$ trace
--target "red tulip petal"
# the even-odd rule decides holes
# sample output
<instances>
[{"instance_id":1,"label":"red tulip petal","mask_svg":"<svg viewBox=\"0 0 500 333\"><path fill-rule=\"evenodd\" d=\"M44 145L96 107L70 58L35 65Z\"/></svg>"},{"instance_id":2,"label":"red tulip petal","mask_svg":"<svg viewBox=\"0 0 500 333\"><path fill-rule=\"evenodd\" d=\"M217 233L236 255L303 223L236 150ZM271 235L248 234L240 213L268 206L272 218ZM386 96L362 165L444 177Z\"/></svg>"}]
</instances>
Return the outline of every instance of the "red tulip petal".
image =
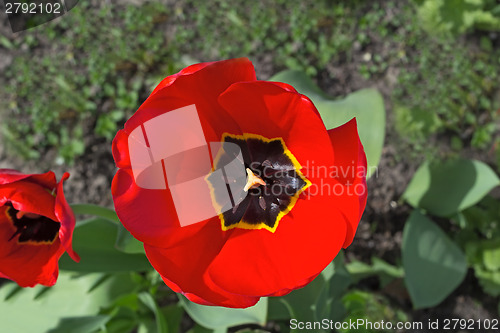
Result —
<instances>
[{"instance_id":1,"label":"red tulip petal","mask_svg":"<svg viewBox=\"0 0 500 333\"><path fill-rule=\"evenodd\" d=\"M181 227L177 215L175 205L169 190L149 190L138 187L134 180L131 169L119 169L112 182L112 192L117 214L125 228L130 231L133 236L142 242L155 246L166 248L176 246L178 242L182 242L186 238L198 233L208 221L196 223L188 226Z\"/></svg>"},{"instance_id":2,"label":"red tulip petal","mask_svg":"<svg viewBox=\"0 0 500 333\"><path fill-rule=\"evenodd\" d=\"M23 174L16 170L10 169L0 169L0 185L10 183L29 177L29 175L27 175Z\"/></svg>"},{"instance_id":3,"label":"red tulip petal","mask_svg":"<svg viewBox=\"0 0 500 333\"><path fill-rule=\"evenodd\" d=\"M222 232L219 221L215 220L205 225L197 234L185 239L179 246L166 249L155 247L145 244L146 255L155 269L161 274L167 285L177 292L181 291L191 300L197 303L230 307L246 307L254 305L258 301L259 297L251 296L244 296L236 295L226 292L211 281L206 274L207 267L218 253L231 232Z\"/></svg>"},{"instance_id":4,"label":"red tulip petal","mask_svg":"<svg viewBox=\"0 0 500 333\"><path fill-rule=\"evenodd\" d=\"M127 229L140 240L152 245L165 247L164 238L180 230L178 219L170 191L166 190L152 190L139 187L136 183L131 170L130 159L128 147L129 133L149 120L164 113L189 105L195 104L204 134L206 142L219 142L223 134L228 128L237 133L239 132L239 127L234 121L217 103L216 97L235 81L244 80L255 80L255 74L252 64L246 59L236 59L194 67L179 74L173 82L156 91L127 122L124 130L119 132L113 142L113 152L116 163L121 169L115 176L112 187L113 195L116 209L121 220ZM201 226L192 225L188 227L183 227L181 234L196 232ZM171 144L183 144L182 140ZM143 220L149 221L146 228Z\"/></svg>"},{"instance_id":5,"label":"red tulip petal","mask_svg":"<svg viewBox=\"0 0 500 333\"><path fill-rule=\"evenodd\" d=\"M205 305L212 306L216 304L214 304L209 302L191 293L187 292L183 292L181 288L171 281L165 277L160 275L165 284L172 290L177 293L181 293L187 298L191 301L197 303L201 305Z\"/></svg>"},{"instance_id":6,"label":"red tulip petal","mask_svg":"<svg viewBox=\"0 0 500 333\"><path fill-rule=\"evenodd\" d=\"M334 152L336 171L336 179L345 186L345 195L338 197L339 206L349 223L345 242L343 246L345 248L351 244L366 204L367 195L366 180L366 171L367 169L366 156L358 134L356 120L354 119L341 126L328 131Z\"/></svg>"},{"instance_id":7,"label":"red tulip petal","mask_svg":"<svg viewBox=\"0 0 500 333\"><path fill-rule=\"evenodd\" d=\"M278 297L283 296L284 296L288 294L294 290L299 289L304 287L314 280L320 273L318 274L316 274L304 280L297 283L297 287L293 289L283 289L279 291L272 294L266 296Z\"/></svg>"},{"instance_id":8,"label":"red tulip petal","mask_svg":"<svg viewBox=\"0 0 500 333\"><path fill-rule=\"evenodd\" d=\"M179 226L174 204L168 190L149 190L138 187L134 180L134 177L130 169L119 169L114 178L112 184L112 192L114 203L118 216L127 230L131 232L134 237L143 242L161 246L162 240L167 238L171 230Z\"/></svg>"},{"instance_id":9,"label":"red tulip petal","mask_svg":"<svg viewBox=\"0 0 500 333\"><path fill-rule=\"evenodd\" d=\"M4 205L5 203L10 201L15 209L19 211L34 213L45 216L57 222L57 219L54 213L55 198L50 193L47 189L37 184L25 181L19 181L17 182L0 185L0 205Z\"/></svg>"},{"instance_id":10,"label":"red tulip petal","mask_svg":"<svg viewBox=\"0 0 500 333\"><path fill-rule=\"evenodd\" d=\"M336 179L343 184L351 184L356 180L359 152L359 138L357 128L356 120L354 117L352 120L339 127L329 130L328 132L334 152L335 159L334 164L337 169L336 175Z\"/></svg>"},{"instance_id":11,"label":"red tulip petal","mask_svg":"<svg viewBox=\"0 0 500 333\"><path fill-rule=\"evenodd\" d=\"M73 232L75 225L75 217L72 210L68 204L65 198L63 190L63 182L69 178L69 173L64 173L64 174L57 187L57 192L55 204L55 214L57 218L61 225L59 232L59 238L61 241L62 245L74 261L78 262L81 258L72 250L72 240Z\"/></svg>"},{"instance_id":12,"label":"red tulip petal","mask_svg":"<svg viewBox=\"0 0 500 333\"><path fill-rule=\"evenodd\" d=\"M179 76L184 75L192 74L210 65L214 64L214 62L205 62L207 63L202 63L194 64L185 68L178 73L167 77L161 81L151 94L152 95L159 91L159 90L163 88L171 85ZM238 60L247 60L244 58L242 58Z\"/></svg>"},{"instance_id":13,"label":"red tulip petal","mask_svg":"<svg viewBox=\"0 0 500 333\"><path fill-rule=\"evenodd\" d=\"M32 287L39 283L48 286L55 284L58 274L58 261L60 257L64 252L64 248L62 247L57 237L54 242L46 245L20 244L14 238L10 241L4 241L0 249L0 271L3 276L15 281L22 287ZM5 216L6 207L0 207L0 238L6 240L10 239L16 230Z\"/></svg>"},{"instance_id":14,"label":"red tulip petal","mask_svg":"<svg viewBox=\"0 0 500 333\"><path fill-rule=\"evenodd\" d=\"M348 221L351 221L352 233L348 232L345 242L343 246L345 248L349 246L352 242L354 238L355 232L360 221L366 206L368 192L366 180L367 164L366 153L365 155L364 149L360 140L358 139L359 148L358 153L359 153L358 160L358 171L359 169L358 178L354 184L355 188L355 194L358 198L358 215L355 214L356 210L353 209L352 213L352 217L348 216ZM356 191L356 187L358 187L358 191ZM352 200L355 201L355 199L351 197Z\"/></svg>"},{"instance_id":15,"label":"red tulip petal","mask_svg":"<svg viewBox=\"0 0 500 333\"><path fill-rule=\"evenodd\" d=\"M307 97L292 91L283 89L283 84L263 81L235 83L220 96L219 102L239 124L242 132L258 134L268 138L282 137L287 147L305 169L311 168L315 166L328 166L333 165L333 153L328 135L321 119L314 106ZM303 171L307 178L307 170Z\"/></svg>"},{"instance_id":16,"label":"red tulip petal","mask_svg":"<svg viewBox=\"0 0 500 333\"><path fill-rule=\"evenodd\" d=\"M217 97L234 82L256 80L255 73L252 63L245 58L193 65L174 75L167 78L155 89L153 93L139 109L127 122L124 130L119 131L113 142L113 155L118 168L125 168L130 167L130 160L128 148L128 135L136 128L151 119L165 113L195 103L207 141L219 141L223 132L228 128L232 128L236 133L240 132L238 126L217 103Z\"/></svg>"},{"instance_id":17,"label":"red tulip petal","mask_svg":"<svg viewBox=\"0 0 500 333\"><path fill-rule=\"evenodd\" d=\"M213 262L208 268L208 272L213 282L230 293L253 296L257 295L262 296L266 295L279 294L285 289L295 289L302 286L304 282L320 272L332 261L339 251L344 241L346 232L346 221L337 209L331 209L331 199L325 195L318 195L309 199L299 200L290 213L284 216L275 233L271 233L266 230L252 230L234 229L233 233Z\"/></svg>"},{"instance_id":18,"label":"red tulip petal","mask_svg":"<svg viewBox=\"0 0 500 333\"><path fill-rule=\"evenodd\" d=\"M113 140L112 145L112 151L116 166L119 168L130 168L131 164L128 143L128 133L123 130L119 130Z\"/></svg>"},{"instance_id":19,"label":"red tulip petal","mask_svg":"<svg viewBox=\"0 0 500 333\"><path fill-rule=\"evenodd\" d=\"M273 81L274 84L277 85L283 89L290 92L297 93L297 90L292 86L286 83L280 82L275 82Z\"/></svg>"},{"instance_id":20,"label":"red tulip petal","mask_svg":"<svg viewBox=\"0 0 500 333\"><path fill-rule=\"evenodd\" d=\"M54 189L56 185L56 180L55 175L52 171L42 174L23 174L16 170L8 169L0 169L0 185L5 184L11 183L25 179L31 182L36 183L50 190Z\"/></svg>"},{"instance_id":21,"label":"red tulip petal","mask_svg":"<svg viewBox=\"0 0 500 333\"><path fill-rule=\"evenodd\" d=\"M195 104L208 142L220 139L225 127L231 126L237 129L238 127L230 117L217 105L217 97L233 83L240 81L256 81L255 72L252 64L247 58L239 58L196 66L197 71L187 70L186 73L180 72L174 81L156 90L131 118L125 123L125 131L129 133L148 120L165 113L188 105Z\"/></svg>"}]
</instances>

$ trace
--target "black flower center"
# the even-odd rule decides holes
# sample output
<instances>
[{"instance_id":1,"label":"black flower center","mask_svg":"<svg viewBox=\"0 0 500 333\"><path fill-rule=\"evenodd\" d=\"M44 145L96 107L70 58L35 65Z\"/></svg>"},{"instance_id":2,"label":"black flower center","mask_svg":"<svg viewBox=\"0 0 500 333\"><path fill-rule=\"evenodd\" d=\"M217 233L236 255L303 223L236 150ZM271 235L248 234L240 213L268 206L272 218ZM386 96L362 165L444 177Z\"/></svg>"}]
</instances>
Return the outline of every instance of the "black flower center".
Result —
<instances>
[{"instance_id":1,"label":"black flower center","mask_svg":"<svg viewBox=\"0 0 500 333\"><path fill-rule=\"evenodd\" d=\"M231 192L239 192L235 200L227 201L227 196L224 190L217 189L213 190L213 198L220 211L220 216L223 231L234 228L255 229L260 229L264 228L272 232L276 230L279 220L293 208L301 192L311 185L310 181L302 174L300 164L288 149L281 138L268 139L259 135L246 133L242 135L224 134L222 147L214 164L214 170L223 170L235 159L243 158L244 172L239 171L239 177L232 177L225 172L223 179L227 186L227 190ZM220 173L213 172L207 179L212 186L220 180ZM224 149L227 144L239 147L239 149Z\"/></svg>"},{"instance_id":2,"label":"black flower center","mask_svg":"<svg viewBox=\"0 0 500 333\"><path fill-rule=\"evenodd\" d=\"M57 237L60 227L60 223L53 220L47 217L36 214L21 212L15 209L11 205L6 209L5 213L8 219L12 224L16 230L13 235L9 239L9 241L13 240L18 235L18 243L49 244L54 242Z\"/></svg>"}]
</instances>

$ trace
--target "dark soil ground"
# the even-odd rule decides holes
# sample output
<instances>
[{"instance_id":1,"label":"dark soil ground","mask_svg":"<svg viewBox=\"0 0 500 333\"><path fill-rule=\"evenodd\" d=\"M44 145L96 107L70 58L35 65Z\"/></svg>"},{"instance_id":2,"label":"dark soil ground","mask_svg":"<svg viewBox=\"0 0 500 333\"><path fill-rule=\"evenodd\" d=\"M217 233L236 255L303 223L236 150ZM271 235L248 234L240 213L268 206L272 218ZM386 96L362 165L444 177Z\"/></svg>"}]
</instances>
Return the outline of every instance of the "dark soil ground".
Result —
<instances>
[{"instance_id":1,"label":"dark soil ground","mask_svg":"<svg viewBox=\"0 0 500 333\"><path fill-rule=\"evenodd\" d=\"M418 166L419 161L404 159L405 153L397 143L398 137L393 128L391 94L401 67L396 64L389 64L385 76L363 79L357 70L357 63L362 61L361 52L347 63L331 63L327 66L329 73L319 73L316 79L318 84L324 91L333 96L341 96L362 88L375 87L383 94L387 112L387 131L384 149L377 174L368 181L369 195L366 209L353 242L346 252L346 260L358 259L369 263L372 257L376 256L394 264L402 257L400 252L403 226L411 211L410 207L399 201L402 194ZM74 203L94 203L112 207L112 200L110 190L112 179L116 170L111 153L111 145L103 139L98 139L89 134L85 139L86 147L85 155L75 160L74 166L54 165L54 152L47 151L41 160L27 162L8 153L0 143L0 168L13 168L28 173L36 173L48 170L54 170L59 178L66 170L72 174L66 185L67 201ZM485 294L479 286L472 270L468 271L467 277L460 287L440 305L428 310L412 310L410 300L403 287L396 284L381 290L376 279L370 278L360 281L357 287L366 290L378 291L386 295L396 305L404 309L414 322L423 322L425 327L428 320L440 320L457 318L474 319L498 318L498 299ZM257 74L260 79L266 79L281 69L274 66L271 55L253 58ZM0 71L6 68L15 56L8 49L0 48ZM382 52L386 45L380 40L374 40L369 49L362 52ZM0 26L0 34L10 34L9 28L5 21ZM437 332L424 329L413 332ZM143 92L142 101L147 97L147 92ZM440 142L429 142L430 146ZM333 72L335 79L330 78ZM215 60L197 58L201 60Z\"/></svg>"}]
</instances>

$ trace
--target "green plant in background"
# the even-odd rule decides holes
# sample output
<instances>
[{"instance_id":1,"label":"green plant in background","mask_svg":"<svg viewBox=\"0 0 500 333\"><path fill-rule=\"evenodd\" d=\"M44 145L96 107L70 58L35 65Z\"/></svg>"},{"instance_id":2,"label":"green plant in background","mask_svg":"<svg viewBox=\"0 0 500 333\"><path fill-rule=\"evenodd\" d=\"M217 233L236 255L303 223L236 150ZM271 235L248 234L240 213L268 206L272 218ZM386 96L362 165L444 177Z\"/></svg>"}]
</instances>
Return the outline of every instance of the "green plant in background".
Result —
<instances>
[{"instance_id":1,"label":"green plant in background","mask_svg":"<svg viewBox=\"0 0 500 333\"><path fill-rule=\"evenodd\" d=\"M56 25L48 24L23 33L10 47L16 49L24 48L33 49L42 41L51 44L54 49L38 59L28 52L16 58L7 71L6 101L2 111L10 116L2 127L4 136L15 151L25 157L35 159L40 157L40 153L53 146L57 149L60 163L70 163L85 150L85 136L93 133L110 140L116 132L118 123L137 109L139 102L139 95L145 84L141 73L148 71L166 53L164 36L155 28L159 21L164 20L168 7L152 2L139 7L125 6L124 11L118 12L108 5L97 10L85 2L77 6ZM121 22L121 26L115 26L117 20ZM139 38L127 38L135 35Z\"/></svg>"},{"instance_id":2,"label":"green plant in background","mask_svg":"<svg viewBox=\"0 0 500 333\"><path fill-rule=\"evenodd\" d=\"M467 250L467 256L470 265L476 269L476 274L484 285L483 257L488 242L475 237L475 227L471 226L464 216L469 216L475 209L474 205L487 195L489 191L500 184L500 179L489 166L479 161L460 159L441 162L424 162L419 168L402 196L409 204L416 208L406 223L404 229L402 249L403 262L405 270L405 280L415 307L420 308L433 306L439 303L446 297L462 282L465 277L467 266L466 256L463 251L465 246ZM419 211L419 209L430 215L452 218L459 216L464 232L452 234L450 238L431 220ZM489 224L481 225L481 221L474 219L469 220L478 227L484 233L488 234ZM461 249L456 243L463 245Z\"/></svg>"},{"instance_id":3,"label":"green plant in background","mask_svg":"<svg viewBox=\"0 0 500 333\"><path fill-rule=\"evenodd\" d=\"M255 56L272 55L273 61L281 67L305 71L309 75L316 75L318 68L323 68L331 58L350 48L351 42L345 32L354 30L354 20L344 18L354 7L345 3L340 3L334 8L326 1L318 1L310 3L295 0L291 1L270 1L248 2L238 5L222 0L208 2L196 0L189 0L188 3L197 9L191 16L186 15L185 20L197 23L195 31L200 35L191 38L186 31L177 36L177 40L189 38L194 43L194 47L211 58L229 58L243 54L251 57Z\"/></svg>"},{"instance_id":4,"label":"green plant in background","mask_svg":"<svg viewBox=\"0 0 500 333\"><path fill-rule=\"evenodd\" d=\"M500 233L498 229L500 222L500 206L498 200L490 196L487 196L476 205L469 208L458 214L453 220L460 228L456 238L458 243L465 249L468 263L474 270L476 276L485 293L494 296L500 296L500 267L498 267L498 256L500 253Z\"/></svg>"},{"instance_id":5,"label":"green plant in background","mask_svg":"<svg viewBox=\"0 0 500 333\"><path fill-rule=\"evenodd\" d=\"M408 203L428 214L448 218L459 229L449 224L446 228L455 230L449 237L432 221L420 212L414 211L405 225L402 253L406 273L405 280L416 307L434 306L457 287L465 276L466 264L473 269L485 293L494 296L500 295L500 273L496 263L499 235L496 226L500 217L497 200L486 196L489 191L500 183L498 177L489 166L479 161L460 159L443 161L425 162L418 169L403 196ZM396 128L418 146L432 134L447 131L451 134L450 147L459 154L465 144L480 149L495 147L499 105L499 73L497 69L500 63L499 53L493 49L491 39L482 35L479 48L473 51L458 43L452 48L448 40L431 40L431 46L423 44L418 60L418 71L405 73L400 76L402 87L397 90L395 95L400 105L395 108ZM419 16L427 32L445 37L454 37L471 29L500 30L500 6L494 1L444 1L419 1ZM428 81L424 89L415 89L415 84L422 78ZM433 271L433 278L428 280L421 271L427 268ZM432 54L437 49L445 52ZM455 84L442 84L453 80ZM421 260L421 267L415 263ZM432 96L428 100L423 96Z\"/></svg>"},{"instance_id":6,"label":"green plant in background","mask_svg":"<svg viewBox=\"0 0 500 333\"><path fill-rule=\"evenodd\" d=\"M494 0L416 0L415 2L419 4L418 13L422 21L424 27L429 33L447 36L451 36L464 33L472 29L489 30L500 30L500 4Z\"/></svg>"},{"instance_id":7,"label":"green plant in background","mask_svg":"<svg viewBox=\"0 0 500 333\"><path fill-rule=\"evenodd\" d=\"M333 6L326 0L306 4L299 0L252 2L232 4L224 0L213 1L187 0L184 6L166 6L157 2L122 6L117 10L107 6L96 7L83 2L56 24L48 24L22 33L15 40L1 39L2 45L19 53L7 71L7 86L2 111L11 121L3 125L4 136L16 152L28 158L39 158L39 151L55 147L61 160L67 163L85 151L86 137L94 133L109 140L114 136L117 125L133 112L160 79L192 62L235 57L246 55L254 60L268 57L276 68L304 71L309 76L336 76L329 67L350 63L360 53L364 60L355 66L364 79L383 78L389 66L402 66L393 95L396 102L396 127L406 142L424 152L426 135L453 131L462 144L455 140L454 146L488 147L494 138L495 111L500 105L496 92L500 85L498 52L492 51L492 41L484 35L481 41L483 50L471 51L461 44L450 41L437 41L423 30L412 6L401 6L391 1L383 5L359 1L339 2ZM389 51L369 49L380 38ZM479 1L484 11L492 9L488 1ZM35 49L42 53L40 57L31 57ZM60 127L65 127L67 133L60 133ZM387 15L394 10L398 15Z\"/></svg>"},{"instance_id":8,"label":"green plant in background","mask_svg":"<svg viewBox=\"0 0 500 333\"><path fill-rule=\"evenodd\" d=\"M411 142L423 142L433 134L442 126L439 118L437 114L417 107L410 109L404 106L397 105L394 110L395 118L395 126L398 132L405 135Z\"/></svg>"},{"instance_id":9,"label":"green plant in background","mask_svg":"<svg viewBox=\"0 0 500 333\"><path fill-rule=\"evenodd\" d=\"M204 59L210 60L246 56L257 58L270 55L274 66L302 70L311 75L316 75L333 59L337 59L350 50L357 23L355 17L361 2L340 3L334 7L326 0L306 4L299 0L252 2L233 4L223 0L213 1L187 0L184 7L166 6L158 2L149 2L139 5L120 6L119 10L110 6L93 6L89 3L81 3L56 24L47 24L22 33L13 42L3 37L1 44L20 53L6 72L7 88L1 112L10 120L3 125L4 137L15 152L27 158L38 159L41 152L54 147L58 153L59 162L70 163L85 150L86 136L96 134L108 140L114 136L117 125L133 112L158 81L188 64ZM31 57L38 46L48 46L39 50L41 57ZM366 22L376 18L368 16ZM65 133L60 132L62 127L66 128Z\"/></svg>"},{"instance_id":10,"label":"green plant in background","mask_svg":"<svg viewBox=\"0 0 500 333\"><path fill-rule=\"evenodd\" d=\"M499 119L496 111L500 106L500 99L498 93L500 89L500 78L498 70L500 63L500 52L493 47L494 39L488 35L481 35L478 47L470 47L471 42L455 38L449 39L435 38L439 31L433 28L424 29L431 14L422 14L417 17L408 15L406 19L410 22L400 41L403 51L400 59L406 63L398 76L398 82L392 94L395 102L394 112L396 129L403 140L413 149L429 158L437 154L437 147L431 149L427 143L438 135L445 134L452 139L448 144L457 154L465 147L472 147L476 149L486 149L492 146L495 140L496 132L495 122ZM445 22L452 21L459 25L460 20L453 21L452 16L466 16L463 11L479 6L494 15L493 1L442 0L444 1L418 1L421 5L420 9L430 7ZM466 27L463 21L458 32L470 31L473 25Z\"/></svg>"},{"instance_id":11,"label":"green plant in background","mask_svg":"<svg viewBox=\"0 0 500 333\"><path fill-rule=\"evenodd\" d=\"M113 138L118 129L117 123L123 120L130 111L128 110L134 110L137 106L139 98L138 94L143 82L139 80L132 81L130 89L126 87L126 84L123 78L119 77L114 85L104 82L103 91L107 99L114 100L114 109L100 114L99 113L95 127L95 133L99 136L103 137L109 140Z\"/></svg>"},{"instance_id":12,"label":"green plant in background","mask_svg":"<svg viewBox=\"0 0 500 333\"><path fill-rule=\"evenodd\" d=\"M418 66L416 71L411 70L401 73L399 77L399 84L394 93L396 101L395 115L396 128L402 137L413 145L421 146L434 134L439 133L450 132L456 136L460 142L456 148L461 149L464 144L475 148L484 149L493 144L496 127L494 123L499 119L496 111L500 105L497 93L500 88L500 75L497 69L500 64L500 57L481 51L474 53L459 44L453 48L448 44L430 41L431 45L422 45L418 54L411 56Z\"/></svg>"},{"instance_id":13,"label":"green plant in background","mask_svg":"<svg viewBox=\"0 0 500 333\"><path fill-rule=\"evenodd\" d=\"M392 306L387 299L382 296L370 292L366 292L358 290L354 290L347 293L343 296L342 301L346 308L346 312L350 314L343 320L356 322L359 320L363 320L374 323L382 321L391 323L402 322L407 322L409 319L407 315L402 311ZM354 332L367 332L367 333L375 331L388 333L394 331L394 329L383 329L377 330L373 328L372 329L368 328L346 329L338 330L343 333Z\"/></svg>"}]
</instances>

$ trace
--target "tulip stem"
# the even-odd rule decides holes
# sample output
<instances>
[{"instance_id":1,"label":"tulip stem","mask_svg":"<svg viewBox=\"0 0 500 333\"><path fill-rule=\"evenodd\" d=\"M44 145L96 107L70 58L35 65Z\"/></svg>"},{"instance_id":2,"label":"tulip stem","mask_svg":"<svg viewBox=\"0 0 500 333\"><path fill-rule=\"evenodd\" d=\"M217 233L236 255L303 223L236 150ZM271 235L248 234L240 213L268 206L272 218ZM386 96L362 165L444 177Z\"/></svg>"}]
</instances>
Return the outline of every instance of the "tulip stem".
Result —
<instances>
[{"instance_id":1,"label":"tulip stem","mask_svg":"<svg viewBox=\"0 0 500 333\"><path fill-rule=\"evenodd\" d=\"M116 213L113 209L91 204L71 204L70 206L75 214L90 215L103 218L116 223L121 223Z\"/></svg>"}]
</instances>

